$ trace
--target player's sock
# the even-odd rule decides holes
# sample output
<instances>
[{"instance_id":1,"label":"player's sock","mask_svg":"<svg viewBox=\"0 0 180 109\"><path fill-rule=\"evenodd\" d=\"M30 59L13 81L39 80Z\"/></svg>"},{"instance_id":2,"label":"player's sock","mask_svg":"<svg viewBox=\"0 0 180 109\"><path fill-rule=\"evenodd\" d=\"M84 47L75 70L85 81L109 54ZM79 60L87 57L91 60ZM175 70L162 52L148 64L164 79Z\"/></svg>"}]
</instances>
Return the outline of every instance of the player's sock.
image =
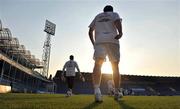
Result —
<instances>
[{"instance_id":1,"label":"player's sock","mask_svg":"<svg viewBox=\"0 0 180 109\"><path fill-rule=\"evenodd\" d=\"M95 85L94 88L95 100L97 102L102 102L102 97L101 92L99 86L100 85Z\"/></svg>"},{"instance_id":2,"label":"player's sock","mask_svg":"<svg viewBox=\"0 0 180 109\"><path fill-rule=\"evenodd\" d=\"M94 93L101 93L99 86L100 85L94 85Z\"/></svg>"},{"instance_id":3,"label":"player's sock","mask_svg":"<svg viewBox=\"0 0 180 109\"><path fill-rule=\"evenodd\" d=\"M70 93L70 96L72 96L72 89L69 89Z\"/></svg>"}]
</instances>

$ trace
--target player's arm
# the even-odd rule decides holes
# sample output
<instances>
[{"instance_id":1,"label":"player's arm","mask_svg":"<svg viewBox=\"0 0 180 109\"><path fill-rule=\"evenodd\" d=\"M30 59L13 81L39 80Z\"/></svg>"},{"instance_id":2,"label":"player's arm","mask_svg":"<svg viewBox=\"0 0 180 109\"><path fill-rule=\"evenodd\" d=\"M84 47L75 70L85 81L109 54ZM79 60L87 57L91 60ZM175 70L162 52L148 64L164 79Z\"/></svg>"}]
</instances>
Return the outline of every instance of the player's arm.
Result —
<instances>
[{"instance_id":1,"label":"player's arm","mask_svg":"<svg viewBox=\"0 0 180 109\"><path fill-rule=\"evenodd\" d=\"M120 39L121 38L123 34L122 30L122 26L121 19L118 19L114 21L114 23L117 29L119 34L114 38L116 39Z\"/></svg>"},{"instance_id":2,"label":"player's arm","mask_svg":"<svg viewBox=\"0 0 180 109\"><path fill-rule=\"evenodd\" d=\"M64 64L61 76L64 75L65 70L67 66L67 63L65 63L65 66Z\"/></svg>"},{"instance_id":3,"label":"player's arm","mask_svg":"<svg viewBox=\"0 0 180 109\"><path fill-rule=\"evenodd\" d=\"M75 67L77 70L80 75L80 70L78 65L75 61Z\"/></svg>"},{"instance_id":4,"label":"player's arm","mask_svg":"<svg viewBox=\"0 0 180 109\"><path fill-rule=\"evenodd\" d=\"M80 70L77 63L75 61L75 66L79 74L79 75L83 82L85 81L84 77L80 71Z\"/></svg>"},{"instance_id":5,"label":"player's arm","mask_svg":"<svg viewBox=\"0 0 180 109\"><path fill-rule=\"evenodd\" d=\"M64 73L67 66L67 63L65 63L64 67L63 65L63 70L61 76L61 80L64 81L65 81Z\"/></svg>"},{"instance_id":6,"label":"player's arm","mask_svg":"<svg viewBox=\"0 0 180 109\"><path fill-rule=\"evenodd\" d=\"M94 30L91 26L89 29L89 37L91 41L91 42L94 46L94 39L93 32Z\"/></svg>"}]
</instances>

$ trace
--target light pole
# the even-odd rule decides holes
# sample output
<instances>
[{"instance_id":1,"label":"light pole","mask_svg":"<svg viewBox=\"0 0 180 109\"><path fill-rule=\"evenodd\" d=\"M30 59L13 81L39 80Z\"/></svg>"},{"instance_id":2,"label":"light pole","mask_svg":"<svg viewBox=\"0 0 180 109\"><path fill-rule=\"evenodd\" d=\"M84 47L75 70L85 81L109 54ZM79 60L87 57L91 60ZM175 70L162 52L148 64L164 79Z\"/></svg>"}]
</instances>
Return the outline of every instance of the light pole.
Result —
<instances>
[{"instance_id":1,"label":"light pole","mask_svg":"<svg viewBox=\"0 0 180 109\"><path fill-rule=\"evenodd\" d=\"M44 32L46 32L47 33L45 43L44 41L43 50L42 60L43 62L43 69L42 74L44 77L48 77L49 66L50 58L51 44L51 35L55 35L55 31L56 25L53 23L47 20L46 20Z\"/></svg>"}]
</instances>

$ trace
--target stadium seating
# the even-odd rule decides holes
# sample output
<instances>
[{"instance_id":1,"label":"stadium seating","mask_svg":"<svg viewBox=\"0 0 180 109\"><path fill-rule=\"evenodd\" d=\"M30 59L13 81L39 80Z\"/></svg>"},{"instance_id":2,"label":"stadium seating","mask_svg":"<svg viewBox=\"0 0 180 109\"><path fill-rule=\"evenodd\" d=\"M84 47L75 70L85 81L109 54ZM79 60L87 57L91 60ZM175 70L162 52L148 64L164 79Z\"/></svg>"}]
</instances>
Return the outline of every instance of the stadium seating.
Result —
<instances>
[{"instance_id":1,"label":"stadium seating","mask_svg":"<svg viewBox=\"0 0 180 109\"><path fill-rule=\"evenodd\" d=\"M123 89L124 94L127 95L143 95L147 96L156 95L171 95L169 96L176 95L180 95L180 86L177 84L180 83L180 77L166 77L150 76L146 76L128 75L122 75L122 81L121 85ZM78 75L75 80L75 85L73 91L76 94L93 94L92 76L91 74L93 73L83 72L82 73L85 77L86 81L84 83L78 79ZM54 79L55 84L56 82L57 88L56 93L66 93L67 89L67 86L65 82L61 81L60 76L62 72L61 70L57 71L55 76ZM107 94L107 81L110 79L112 79L112 75L110 74L103 74L102 77L101 85L100 87L103 94Z\"/></svg>"},{"instance_id":2,"label":"stadium seating","mask_svg":"<svg viewBox=\"0 0 180 109\"><path fill-rule=\"evenodd\" d=\"M11 86L12 91L19 92L36 92L40 90L45 91L47 90L47 86L48 84L52 84L53 83L36 71L33 69L41 67L39 59L36 59L34 55L31 55L30 51L25 49L25 46L20 44L19 43L18 39L12 36L10 29L2 27L1 29L0 27L0 85L9 86ZM1 22L0 20L0 25L2 26Z\"/></svg>"}]
</instances>

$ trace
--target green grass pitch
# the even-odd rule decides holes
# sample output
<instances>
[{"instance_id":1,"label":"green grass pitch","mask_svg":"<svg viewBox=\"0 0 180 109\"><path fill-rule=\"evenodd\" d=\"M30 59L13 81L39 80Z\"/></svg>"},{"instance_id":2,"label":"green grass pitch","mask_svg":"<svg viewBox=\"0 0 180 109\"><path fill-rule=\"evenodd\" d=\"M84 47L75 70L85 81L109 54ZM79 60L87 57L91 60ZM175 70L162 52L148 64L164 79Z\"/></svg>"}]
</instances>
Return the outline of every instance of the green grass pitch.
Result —
<instances>
[{"instance_id":1,"label":"green grass pitch","mask_svg":"<svg viewBox=\"0 0 180 109\"><path fill-rule=\"evenodd\" d=\"M180 96L124 96L120 102L118 102L114 101L113 97L107 96L103 96L103 100L105 100L101 103L95 103L94 100L94 96L92 95L74 95L71 97L65 97L65 95L59 94L18 94L10 93L8 94L0 94L0 109L180 109Z\"/></svg>"}]
</instances>

